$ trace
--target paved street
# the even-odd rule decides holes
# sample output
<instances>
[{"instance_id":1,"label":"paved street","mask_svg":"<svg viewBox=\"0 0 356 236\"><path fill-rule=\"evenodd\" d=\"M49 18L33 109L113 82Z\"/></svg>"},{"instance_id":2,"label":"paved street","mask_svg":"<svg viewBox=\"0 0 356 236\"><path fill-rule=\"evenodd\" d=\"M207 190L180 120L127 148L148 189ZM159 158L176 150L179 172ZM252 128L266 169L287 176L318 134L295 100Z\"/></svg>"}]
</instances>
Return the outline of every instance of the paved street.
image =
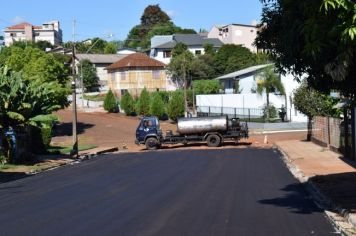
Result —
<instances>
[{"instance_id":1,"label":"paved street","mask_svg":"<svg viewBox=\"0 0 356 236\"><path fill-rule=\"evenodd\" d=\"M165 235L322 235L336 235L322 211L318 209L306 195L301 185L292 176L282 162L278 152L272 149L254 148L206 150L185 150L146 152L102 156L76 165L64 167L30 177L0 185L0 235Z\"/></svg>"}]
</instances>

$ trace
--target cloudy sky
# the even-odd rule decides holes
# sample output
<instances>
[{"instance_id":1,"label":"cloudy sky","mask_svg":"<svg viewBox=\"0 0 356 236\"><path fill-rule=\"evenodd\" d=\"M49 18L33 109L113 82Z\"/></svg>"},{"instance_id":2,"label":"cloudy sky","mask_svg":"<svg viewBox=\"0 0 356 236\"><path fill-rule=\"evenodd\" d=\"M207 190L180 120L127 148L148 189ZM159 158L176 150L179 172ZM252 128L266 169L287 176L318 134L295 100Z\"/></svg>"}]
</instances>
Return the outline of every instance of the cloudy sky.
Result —
<instances>
[{"instance_id":1,"label":"cloudy sky","mask_svg":"<svg viewBox=\"0 0 356 236\"><path fill-rule=\"evenodd\" d=\"M125 39L129 31L134 25L139 24L139 21L145 7L151 4L159 4L161 8L169 14L176 25L186 28L192 28L198 31L201 28L208 30L215 24L228 24L233 23L250 24L255 20L259 21L261 12L261 5L259 0L222 0L218 1L208 0L158 0L154 1L150 0L103 0L99 1L77 0L46 1L44 0L12 0L6 2L6 11L3 10L0 16L0 28L3 29L8 26L25 21L35 25L40 25L45 22L56 19L60 21L63 32L64 42L72 39L72 25L73 19L76 19L76 28L77 40L81 40L92 37L104 37L109 34L113 34L113 39Z\"/></svg>"}]
</instances>

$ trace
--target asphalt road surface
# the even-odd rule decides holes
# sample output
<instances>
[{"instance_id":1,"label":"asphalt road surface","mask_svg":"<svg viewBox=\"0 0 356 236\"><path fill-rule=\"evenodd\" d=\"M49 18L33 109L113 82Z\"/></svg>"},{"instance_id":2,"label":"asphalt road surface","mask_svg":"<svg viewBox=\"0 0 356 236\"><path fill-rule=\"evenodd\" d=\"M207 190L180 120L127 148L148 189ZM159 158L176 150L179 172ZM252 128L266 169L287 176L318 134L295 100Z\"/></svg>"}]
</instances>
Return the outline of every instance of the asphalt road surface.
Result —
<instances>
[{"instance_id":1,"label":"asphalt road surface","mask_svg":"<svg viewBox=\"0 0 356 236\"><path fill-rule=\"evenodd\" d=\"M335 231L322 211L318 209L304 191L303 187L293 178L284 165L277 151L270 149L241 148L241 149L162 151L112 155L106 155L78 164L64 167L30 177L0 185L0 235L154 235L182 235L186 236L231 235L336 235Z\"/></svg>"}]
</instances>

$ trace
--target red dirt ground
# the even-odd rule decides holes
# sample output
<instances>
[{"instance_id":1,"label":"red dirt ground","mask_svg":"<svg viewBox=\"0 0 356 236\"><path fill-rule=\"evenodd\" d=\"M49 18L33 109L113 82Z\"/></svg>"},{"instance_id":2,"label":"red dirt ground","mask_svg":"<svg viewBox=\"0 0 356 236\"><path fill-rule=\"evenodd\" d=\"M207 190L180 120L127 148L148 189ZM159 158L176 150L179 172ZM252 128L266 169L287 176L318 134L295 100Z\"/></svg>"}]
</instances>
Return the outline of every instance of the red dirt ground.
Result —
<instances>
[{"instance_id":1,"label":"red dirt ground","mask_svg":"<svg viewBox=\"0 0 356 236\"><path fill-rule=\"evenodd\" d=\"M115 146L122 150L125 145L128 151L135 151L144 150L144 146L138 146L134 144L135 136L135 131L139 122L139 117L128 117L122 114L104 113L90 113L78 112L78 133L79 145L84 144L93 144L99 147L110 147ZM256 135L250 134L250 139L242 139L238 145L233 142L225 143L223 147L245 147L250 145L258 147L267 146L272 146L276 141L287 140L301 140L306 138L306 132L295 132L293 133L289 133L267 134L268 144L264 144L265 135ZM56 126L55 136L52 140L52 145L71 145L72 139L71 134L72 136L72 114L70 109L58 111L57 114L60 118L60 124ZM206 146L203 142L202 144L190 144L186 146L182 145L169 145L167 148L173 149L178 148L206 148ZM170 129L174 131L176 130L176 126L167 121L161 122L160 124L164 132Z\"/></svg>"}]
</instances>

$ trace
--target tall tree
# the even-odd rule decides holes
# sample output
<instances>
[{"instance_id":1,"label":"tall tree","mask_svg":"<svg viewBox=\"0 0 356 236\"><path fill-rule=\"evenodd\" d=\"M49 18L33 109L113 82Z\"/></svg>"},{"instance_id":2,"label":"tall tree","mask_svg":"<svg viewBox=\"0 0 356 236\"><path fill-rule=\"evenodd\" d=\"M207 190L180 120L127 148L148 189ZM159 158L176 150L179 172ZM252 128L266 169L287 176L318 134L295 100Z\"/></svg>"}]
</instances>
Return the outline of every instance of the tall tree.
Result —
<instances>
[{"instance_id":1,"label":"tall tree","mask_svg":"<svg viewBox=\"0 0 356 236\"><path fill-rule=\"evenodd\" d=\"M221 75L233 72L250 66L255 65L255 55L248 49L239 45L228 44L224 44L218 51L214 56L216 73L217 75Z\"/></svg>"},{"instance_id":2,"label":"tall tree","mask_svg":"<svg viewBox=\"0 0 356 236\"><path fill-rule=\"evenodd\" d=\"M270 105L269 94L273 92L280 92L280 94L285 95L285 90L283 85L278 75L277 76L274 70L274 67L270 66L266 67L264 71L259 75L259 79L257 82L257 93L261 95L266 92L266 103L267 111L266 116L267 114L267 120L269 120L269 111Z\"/></svg>"},{"instance_id":3,"label":"tall tree","mask_svg":"<svg viewBox=\"0 0 356 236\"><path fill-rule=\"evenodd\" d=\"M325 92L332 90L339 90L343 95L353 98L356 93L356 81L354 78L356 74L355 58L356 46L354 36L356 31L354 23L355 7L354 1L348 0L302 0L298 1L288 0L261 0L264 5L262 16L262 29L257 38L256 43L258 47L268 49L276 62L277 69L283 72L290 71L297 75L308 74L308 84L320 91Z\"/></svg>"},{"instance_id":4,"label":"tall tree","mask_svg":"<svg viewBox=\"0 0 356 236\"><path fill-rule=\"evenodd\" d=\"M93 91L97 91L100 86L99 83L99 79L96 73L96 70L94 66L88 59L85 59L80 61L78 67L79 71L78 71L80 76L83 76L83 85L86 91L91 92Z\"/></svg>"},{"instance_id":5,"label":"tall tree","mask_svg":"<svg viewBox=\"0 0 356 236\"><path fill-rule=\"evenodd\" d=\"M299 87L293 92L293 101L295 106L297 110L304 114L308 117L308 129L307 140L310 141L312 134L312 121L313 117L318 116L330 116L334 114L333 107L334 103L333 99L329 96L323 94L312 88L308 85L307 81L303 81Z\"/></svg>"}]
</instances>

